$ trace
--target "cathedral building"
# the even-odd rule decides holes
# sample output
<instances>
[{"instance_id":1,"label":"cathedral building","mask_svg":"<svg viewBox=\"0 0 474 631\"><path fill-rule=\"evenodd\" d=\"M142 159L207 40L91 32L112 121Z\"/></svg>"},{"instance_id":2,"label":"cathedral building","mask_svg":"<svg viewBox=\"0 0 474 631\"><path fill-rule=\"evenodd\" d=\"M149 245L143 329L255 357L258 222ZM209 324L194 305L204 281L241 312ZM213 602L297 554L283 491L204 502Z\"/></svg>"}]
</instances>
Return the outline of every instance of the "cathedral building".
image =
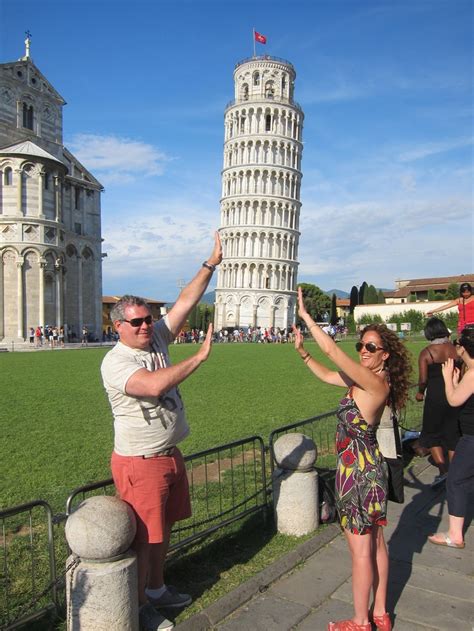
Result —
<instances>
[{"instance_id":1,"label":"cathedral building","mask_svg":"<svg viewBox=\"0 0 474 631\"><path fill-rule=\"evenodd\" d=\"M273 327L288 328L294 321L295 316L298 257L302 144L302 134L304 115L301 108L294 99L295 70L290 62L266 55L246 59L238 63L234 71L235 99L226 106L224 121L225 127L220 228L224 257L218 273L215 303L215 327L219 329L229 327Z\"/></svg>"},{"instance_id":2,"label":"cathedral building","mask_svg":"<svg viewBox=\"0 0 474 631\"><path fill-rule=\"evenodd\" d=\"M64 327L67 339L78 339L84 325L93 337L101 336L102 324L101 300L102 288L101 265L101 185L93 176L63 145L63 122L62 111L65 101L38 69L30 56L30 38L26 37L26 54L17 61L0 64L0 262L0 342L25 341L31 327L43 326Z\"/></svg>"}]
</instances>

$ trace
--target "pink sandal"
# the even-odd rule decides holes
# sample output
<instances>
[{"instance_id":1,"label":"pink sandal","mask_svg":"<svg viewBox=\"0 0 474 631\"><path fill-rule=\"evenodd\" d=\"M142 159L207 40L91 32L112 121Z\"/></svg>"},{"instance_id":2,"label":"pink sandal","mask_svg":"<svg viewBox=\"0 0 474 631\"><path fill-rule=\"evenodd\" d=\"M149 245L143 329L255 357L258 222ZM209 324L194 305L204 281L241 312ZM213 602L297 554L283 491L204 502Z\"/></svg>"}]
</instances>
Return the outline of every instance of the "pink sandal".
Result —
<instances>
[{"instance_id":1,"label":"pink sandal","mask_svg":"<svg viewBox=\"0 0 474 631\"><path fill-rule=\"evenodd\" d=\"M371 631L373 626L369 623L361 625L357 624L353 620L349 619L336 622L329 622L327 631Z\"/></svg>"},{"instance_id":2,"label":"pink sandal","mask_svg":"<svg viewBox=\"0 0 474 631\"><path fill-rule=\"evenodd\" d=\"M373 621L379 631L392 631L392 626L390 617L388 613L385 613L381 616L373 616Z\"/></svg>"}]
</instances>

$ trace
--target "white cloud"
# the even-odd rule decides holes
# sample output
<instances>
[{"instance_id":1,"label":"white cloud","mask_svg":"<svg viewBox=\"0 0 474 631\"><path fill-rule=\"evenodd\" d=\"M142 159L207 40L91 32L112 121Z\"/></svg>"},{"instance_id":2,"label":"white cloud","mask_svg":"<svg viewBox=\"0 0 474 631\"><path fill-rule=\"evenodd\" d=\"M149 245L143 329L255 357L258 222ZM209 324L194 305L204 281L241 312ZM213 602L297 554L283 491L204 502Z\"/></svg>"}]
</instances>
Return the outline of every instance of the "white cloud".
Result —
<instances>
[{"instance_id":1,"label":"white cloud","mask_svg":"<svg viewBox=\"0 0 474 631\"><path fill-rule=\"evenodd\" d=\"M384 200L320 206L307 204L302 207L299 280L313 282L326 289L332 287L348 290L354 284L358 285L364 280L377 286L393 287L395 278L401 277L444 276L472 271L472 215L470 199L446 198L438 200Z\"/></svg>"},{"instance_id":2,"label":"white cloud","mask_svg":"<svg viewBox=\"0 0 474 631\"><path fill-rule=\"evenodd\" d=\"M473 137L468 138L462 138L454 140L449 140L442 142L433 142L424 144L403 152L398 156L398 160L402 162L407 162L414 161L433 155L447 152L456 149L469 146L473 144Z\"/></svg>"},{"instance_id":3,"label":"white cloud","mask_svg":"<svg viewBox=\"0 0 474 631\"><path fill-rule=\"evenodd\" d=\"M172 159L151 144L128 138L111 135L76 134L69 144L72 151L83 164L89 169L97 172L98 177L105 183L109 184L117 182L123 185L132 182L137 177L163 175L165 164Z\"/></svg>"}]
</instances>

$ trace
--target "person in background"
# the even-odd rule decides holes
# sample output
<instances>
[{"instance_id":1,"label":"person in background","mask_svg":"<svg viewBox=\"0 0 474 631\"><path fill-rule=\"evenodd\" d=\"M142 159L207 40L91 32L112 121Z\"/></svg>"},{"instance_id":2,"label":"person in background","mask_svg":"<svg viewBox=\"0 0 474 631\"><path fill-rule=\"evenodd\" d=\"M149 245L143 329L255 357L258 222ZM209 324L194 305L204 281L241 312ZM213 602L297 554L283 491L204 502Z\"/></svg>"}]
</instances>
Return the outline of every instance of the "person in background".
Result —
<instances>
[{"instance_id":1,"label":"person in background","mask_svg":"<svg viewBox=\"0 0 474 631\"><path fill-rule=\"evenodd\" d=\"M457 330L459 335L465 327L471 324L474 324L474 297L472 293L472 288L469 282L465 282L460 285L460 297L451 301L445 305L428 312L427 314L430 318L434 314L456 306L458 307L458 323Z\"/></svg>"},{"instance_id":2,"label":"person in background","mask_svg":"<svg viewBox=\"0 0 474 631\"><path fill-rule=\"evenodd\" d=\"M337 461L336 482L336 500L340 521L352 556L352 584L354 611L352 619L329 623L327 631L371 631L373 622L380 631L391 631L391 619L386 610L388 575L388 555L382 528L387 523L386 510L388 487L388 469L376 441L376 429L388 401L396 409L402 408L407 399L411 366L407 350L397 336L384 325L374 324L363 329L356 347L359 357L359 363L348 356L312 319L305 307L301 288L298 288L298 313L322 351L339 369L334 371L317 361L304 349L302 332L294 327L296 349L303 361L315 376L326 383L348 389L341 401L337 412L338 422L336 436ZM370 592L373 591L373 603L369 613Z\"/></svg>"},{"instance_id":3,"label":"person in background","mask_svg":"<svg viewBox=\"0 0 474 631\"><path fill-rule=\"evenodd\" d=\"M468 508L470 494L474 493L474 325L470 325L463 330L459 339L455 343L458 356L464 363L467 370L460 381L460 370L455 367L454 359L450 358L443 364L442 372L445 383L446 398L451 406L462 406L459 413L461 436L457 445L455 454L451 464L447 480L447 497L449 521L448 532L439 532L431 535L427 538L432 544L464 549L464 523Z\"/></svg>"},{"instance_id":4,"label":"person in background","mask_svg":"<svg viewBox=\"0 0 474 631\"><path fill-rule=\"evenodd\" d=\"M458 409L450 406L446 398L444 382L442 374L442 365L448 358L457 359L456 349L449 339L449 332L443 321L434 317L427 321L424 330L425 337L431 343L420 352L418 362L419 368L418 391L415 399L420 402L424 401L422 432L418 442L420 446L430 449L432 458L439 471L432 484L433 488L444 482L447 476L448 466L445 460L445 451L447 451L450 462L453 458L456 445L459 438L458 419Z\"/></svg>"}]
</instances>

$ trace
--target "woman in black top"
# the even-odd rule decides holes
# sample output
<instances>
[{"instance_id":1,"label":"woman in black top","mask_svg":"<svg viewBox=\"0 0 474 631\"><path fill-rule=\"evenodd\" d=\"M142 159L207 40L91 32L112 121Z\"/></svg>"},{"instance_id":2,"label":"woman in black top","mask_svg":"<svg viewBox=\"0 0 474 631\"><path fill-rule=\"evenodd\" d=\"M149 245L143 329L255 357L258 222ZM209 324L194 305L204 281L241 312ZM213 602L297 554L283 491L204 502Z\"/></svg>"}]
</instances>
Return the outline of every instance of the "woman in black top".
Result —
<instances>
[{"instance_id":1,"label":"woman in black top","mask_svg":"<svg viewBox=\"0 0 474 631\"><path fill-rule=\"evenodd\" d=\"M420 446L430 449L432 459L439 470L439 474L435 478L431 486L435 487L444 482L447 476L447 464L445 460L445 454L447 450L450 462L454 455L454 451L459 437L458 420L459 410L449 405L445 393L445 387L442 372L442 365L448 358L457 359L456 348L449 339L450 334L444 322L438 318L433 317L428 320L425 326L424 333L430 344L421 351L419 357L419 373L418 392L416 396L416 401L424 401L422 432L419 441Z\"/></svg>"},{"instance_id":2,"label":"woman in black top","mask_svg":"<svg viewBox=\"0 0 474 631\"><path fill-rule=\"evenodd\" d=\"M453 359L448 359L443 365L443 375L447 400L453 406L462 406L459 418L461 434L449 472L447 482L447 495L449 519L449 527L446 533L437 533L428 537L429 541L434 544L458 548L465 548L463 529L468 505L469 494L474 491L474 325L464 328L456 345L458 357L462 359L467 369L461 381L459 370L455 368Z\"/></svg>"}]
</instances>

